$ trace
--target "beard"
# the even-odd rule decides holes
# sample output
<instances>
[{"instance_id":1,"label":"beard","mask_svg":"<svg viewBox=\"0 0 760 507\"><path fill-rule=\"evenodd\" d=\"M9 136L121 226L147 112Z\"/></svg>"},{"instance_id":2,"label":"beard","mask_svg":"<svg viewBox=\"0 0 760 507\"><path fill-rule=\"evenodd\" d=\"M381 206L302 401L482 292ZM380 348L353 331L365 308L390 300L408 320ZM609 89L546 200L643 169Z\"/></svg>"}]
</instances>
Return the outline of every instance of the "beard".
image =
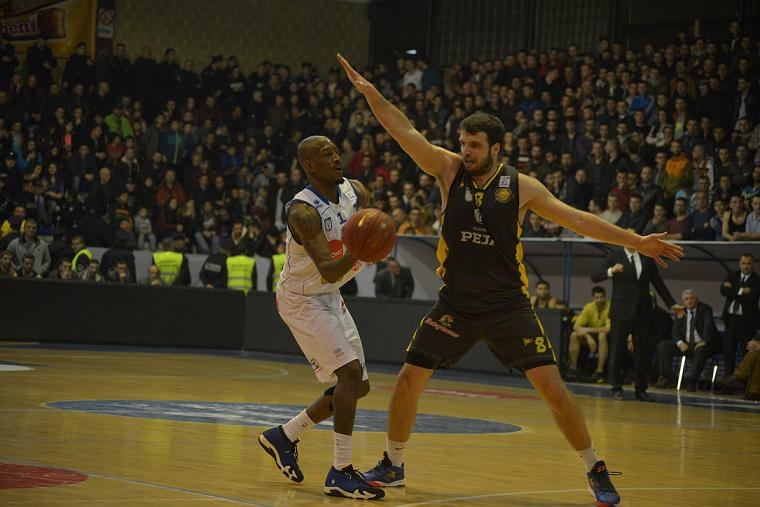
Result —
<instances>
[{"instance_id":1,"label":"beard","mask_svg":"<svg viewBox=\"0 0 760 507\"><path fill-rule=\"evenodd\" d=\"M489 149L487 157L483 161L482 163L476 165L473 169L468 169L465 165L465 170L472 176L481 176L487 174L491 170L493 163L493 158Z\"/></svg>"}]
</instances>

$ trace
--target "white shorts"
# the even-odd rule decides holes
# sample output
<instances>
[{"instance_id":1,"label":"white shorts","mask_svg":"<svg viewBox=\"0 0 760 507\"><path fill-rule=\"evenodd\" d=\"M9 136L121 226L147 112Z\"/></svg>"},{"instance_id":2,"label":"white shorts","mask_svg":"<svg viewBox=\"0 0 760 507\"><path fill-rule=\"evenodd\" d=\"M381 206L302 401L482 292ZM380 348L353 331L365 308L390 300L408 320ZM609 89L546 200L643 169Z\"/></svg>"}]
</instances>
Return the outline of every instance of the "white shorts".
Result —
<instances>
[{"instance_id":1,"label":"white shorts","mask_svg":"<svg viewBox=\"0 0 760 507\"><path fill-rule=\"evenodd\" d=\"M362 367L362 380L368 379L363 348L357 328L341 296L338 291L319 295L299 295L280 288L276 294L278 312L282 319L290 329L303 353L311 365L318 380L327 383L335 380L334 371L354 360L358 359Z\"/></svg>"}]
</instances>

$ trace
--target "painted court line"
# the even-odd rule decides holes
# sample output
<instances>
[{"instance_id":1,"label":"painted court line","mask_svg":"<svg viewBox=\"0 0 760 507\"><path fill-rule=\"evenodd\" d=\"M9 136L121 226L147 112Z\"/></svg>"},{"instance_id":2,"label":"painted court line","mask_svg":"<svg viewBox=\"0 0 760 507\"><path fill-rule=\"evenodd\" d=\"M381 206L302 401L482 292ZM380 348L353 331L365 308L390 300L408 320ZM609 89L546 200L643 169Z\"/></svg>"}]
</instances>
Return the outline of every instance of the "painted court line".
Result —
<instances>
[{"instance_id":1,"label":"painted court line","mask_svg":"<svg viewBox=\"0 0 760 507\"><path fill-rule=\"evenodd\" d=\"M463 502L491 498L536 495L584 492L588 494L588 489L567 489L563 490L542 490L502 493L443 498L429 501L399 504L394 507L412 507L455 502ZM640 488L617 488L622 497L626 491L733 491L760 491L760 487L644 487Z\"/></svg>"},{"instance_id":2,"label":"painted court line","mask_svg":"<svg viewBox=\"0 0 760 507\"><path fill-rule=\"evenodd\" d=\"M251 505L259 507L274 507L274 506L250 500L222 496L184 488L169 486L153 482L127 478L109 474L100 473L48 464L43 464L35 462L17 461L4 457L0 457L0 461L4 461L10 463L15 463L33 466L55 467L94 477L137 485L150 487L158 489L192 495L204 498L204 499L225 501L238 504L247 505Z\"/></svg>"}]
</instances>

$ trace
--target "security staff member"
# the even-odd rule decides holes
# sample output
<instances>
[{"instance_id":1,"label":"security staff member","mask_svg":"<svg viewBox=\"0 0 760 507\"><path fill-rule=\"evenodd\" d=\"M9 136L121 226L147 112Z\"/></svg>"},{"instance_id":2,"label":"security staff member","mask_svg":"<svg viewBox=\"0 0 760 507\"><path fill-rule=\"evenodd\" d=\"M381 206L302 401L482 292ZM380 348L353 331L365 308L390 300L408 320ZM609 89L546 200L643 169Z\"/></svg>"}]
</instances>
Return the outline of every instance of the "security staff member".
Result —
<instances>
[{"instance_id":1,"label":"security staff member","mask_svg":"<svg viewBox=\"0 0 760 507\"><path fill-rule=\"evenodd\" d=\"M184 245L184 240L180 237L165 240L163 246L165 251L153 253L154 264L159 267L161 280L167 285L182 286L190 286L190 276L187 257L181 252Z\"/></svg>"},{"instance_id":2,"label":"security staff member","mask_svg":"<svg viewBox=\"0 0 760 507\"><path fill-rule=\"evenodd\" d=\"M242 253L245 245L241 243L233 247L230 256L226 259L227 275L227 287L234 290L241 290L246 295L258 285L256 283L257 277L255 266L255 258L247 256Z\"/></svg>"}]
</instances>

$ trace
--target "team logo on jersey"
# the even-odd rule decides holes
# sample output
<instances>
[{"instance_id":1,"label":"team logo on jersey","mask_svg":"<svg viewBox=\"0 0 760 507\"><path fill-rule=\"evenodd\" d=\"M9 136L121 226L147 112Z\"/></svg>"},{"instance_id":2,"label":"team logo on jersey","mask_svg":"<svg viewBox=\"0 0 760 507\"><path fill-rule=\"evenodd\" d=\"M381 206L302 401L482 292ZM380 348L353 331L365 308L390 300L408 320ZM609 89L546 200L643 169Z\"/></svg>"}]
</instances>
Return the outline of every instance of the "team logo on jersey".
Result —
<instances>
[{"instance_id":1,"label":"team logo on jersey","mask_svg":"<svg viewBox=\"0 0 760 507\"><path fill-rule=\"evenodd\" d=\"M331 217L327 217L324 221L324 226L326 231L331 231L332 229L332 221Z\"/></svg>"},{"instance_id":2,"label":"team logo on jersey","mask_svg":"<svg viewBox=\"0 0 760 507\"><path fill-rule=\"evenodd\" d=\"M512 199L513 195L511 189L507 188L498 188L495 192L495 200L500 203L507 203Z\"/></svg>"}]
</instances>

